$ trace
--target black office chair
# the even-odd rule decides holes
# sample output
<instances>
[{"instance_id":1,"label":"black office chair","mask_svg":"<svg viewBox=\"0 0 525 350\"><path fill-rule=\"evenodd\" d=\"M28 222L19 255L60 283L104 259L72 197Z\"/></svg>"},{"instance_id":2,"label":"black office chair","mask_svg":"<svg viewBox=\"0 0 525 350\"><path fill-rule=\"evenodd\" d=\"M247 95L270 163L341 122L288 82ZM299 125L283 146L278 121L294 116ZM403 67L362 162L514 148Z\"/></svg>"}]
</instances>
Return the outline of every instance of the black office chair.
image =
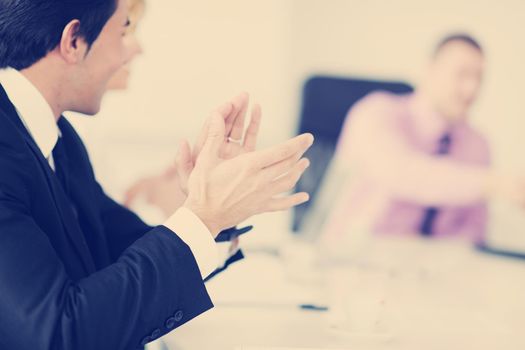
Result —
<instances>
[{"instance_id":1,"label":"black office chair","mask_svg":"<svg viewBox=\"0 0 525 350\"><path fill-rule=\"evenodd\" d=\"M315 76L308 79L304 85L302 101L302 108L298 130L299 134L307 132L312 133L316 140L314 144L305 156L310 159L311 165L299 182L296 188L298 192L306 191L312 196L309 202L299 206L294 209L292 228L293 232L300 232L305 218L314 203L319 188L332 159L346 115L353 105L371 92L381 90L401 94L413 91L411 85L401 82L374 81L370 80L325 76Z\"/></svg>"}]
</instances>

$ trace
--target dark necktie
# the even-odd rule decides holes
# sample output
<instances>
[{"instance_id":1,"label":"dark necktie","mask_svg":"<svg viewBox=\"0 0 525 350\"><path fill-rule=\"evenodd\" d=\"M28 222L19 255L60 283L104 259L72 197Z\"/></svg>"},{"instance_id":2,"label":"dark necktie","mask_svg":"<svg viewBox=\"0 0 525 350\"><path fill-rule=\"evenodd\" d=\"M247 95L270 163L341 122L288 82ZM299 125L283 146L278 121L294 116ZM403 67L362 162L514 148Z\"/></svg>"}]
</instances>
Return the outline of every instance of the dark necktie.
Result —
<instances>
[{"instance_id":1,"label":"dark necktie","mask_svg":"<svg viewBox=\"0 0 525 350\"><path fill-rule=\"evenodd\" d=\"M63 189L69 200L70 205L76 218L78 219L78 211L73 199L71 188L71 184L66 151L62 137L59 137L55 146L53 150L53 156L55 171L55 173Z\"/></svg>"},{"instance_id":2,"label":"dark necktie","mask_svg":"<svg viewBox=\"0 0 525 350\"><path fill-rule=\"evenodd\" d=\"M439 213L439 208L435 207L429 207L425 209L425 210L421 224L420 228L420 232L422 236L431 236L433 233L433 227L436 219ZM445 155L449 153L451 144L451 136L447 133L440 138L438 148L436 154L441 155Z\"/></svg>"},{"instance_id":3,"label":"dark necktie","mask_svg":"<svg viewBox=\"0 0 525 350\"><path fill-rule=\"evenodd\" d=\"M66 151L63 142L62 137L59 137L55 146L53 150L53 158L55 170L55 174L56 174L66 194L70 195L69 181L67 167L67 160Z\"/></svg>"}]
</instances>

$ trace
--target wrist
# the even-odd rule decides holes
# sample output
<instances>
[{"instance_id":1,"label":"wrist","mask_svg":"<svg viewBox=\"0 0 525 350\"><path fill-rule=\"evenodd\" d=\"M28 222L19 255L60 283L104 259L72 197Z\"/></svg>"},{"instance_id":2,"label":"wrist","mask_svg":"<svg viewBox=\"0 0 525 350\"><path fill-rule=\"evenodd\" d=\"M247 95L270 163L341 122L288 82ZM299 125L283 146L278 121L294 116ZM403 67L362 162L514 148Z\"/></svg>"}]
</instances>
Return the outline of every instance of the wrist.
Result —
<instances>
[{"instance_id":1,"label":"wrist","mask_svg":"<svg viewBox=\"0 0 525 350\"><path fill-rule=\"evenodd\" d=\"M202 206L195 203L188 199L187 199L183 205L183 207L189 210L195 214L202 222L207 228L211 234L214 239L215 239L221 230L217 222L213 217L213 215L210 215L209 210L207 210Z\"/></svg>"}]
</instances>

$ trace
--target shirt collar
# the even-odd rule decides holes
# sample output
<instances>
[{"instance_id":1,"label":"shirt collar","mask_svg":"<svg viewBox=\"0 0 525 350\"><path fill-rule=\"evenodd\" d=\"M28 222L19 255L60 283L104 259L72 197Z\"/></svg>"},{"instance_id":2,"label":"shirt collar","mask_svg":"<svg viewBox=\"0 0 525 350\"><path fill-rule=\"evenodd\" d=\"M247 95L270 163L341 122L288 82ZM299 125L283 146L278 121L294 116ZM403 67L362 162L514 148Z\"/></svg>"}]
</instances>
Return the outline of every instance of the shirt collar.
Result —
<instances>
[{"instance_id":1,"label":"shirt collar","mask_svg":"<svg viewBox=\"0 0 525 350\"><path fill-rule=\"evenodd\" d=\"M37 145L43 154L45 158L49 158L57 142L59 135L59 131L52 109L37 88L23 75L19 71L10 68L0 70L0 81L11 102L15 107L21 120Z\"/></svg>"}]
</instances>

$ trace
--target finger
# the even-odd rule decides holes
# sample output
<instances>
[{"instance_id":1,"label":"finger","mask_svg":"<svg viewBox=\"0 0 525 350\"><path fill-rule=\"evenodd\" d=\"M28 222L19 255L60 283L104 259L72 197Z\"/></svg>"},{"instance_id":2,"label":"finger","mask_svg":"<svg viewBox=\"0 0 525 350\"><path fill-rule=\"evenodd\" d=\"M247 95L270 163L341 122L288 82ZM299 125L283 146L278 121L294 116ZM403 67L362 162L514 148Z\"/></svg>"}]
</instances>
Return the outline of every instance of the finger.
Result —
<instances>
[{"instance_id":1,"label":"finger","mask_svg":"<svg viewBox=\"0 0 525 350\"><path fill-rule=\"evenodd\" d=\"M130 207L135 201L145 190L146 185L147 181L146 179L141 179L143 180L140 180L128 189L125 194L123 202L125 207Z\"/></svg>"},{"instance_id":2,"label":"finger","mask_svg":"<svg viewBox=\"0 0 525 350\"><path fill-rule=\"evenodd\" d=\"M202 159L210 160L218 157L220 153L221 146L223 145L224 139L225 125L223 117L218 113L214 113L210 118L206 140L199 156L198 161Z\"/></svg>"},{"instance_id":3,"label":"finger","mask_svg":"<svg viewBox=\"0 0 525 350\"><path fill-rule=\"evenodd\" d=\"M262 169L261 174L262 179L264 182L268 182L272 181L281 176L289 172L300 160L303 155L303 152L298 152L292 156L282 161L264 169Z\"/></svg>"},{"instance_id":4,"label":"finger","mask_svg":"<svg viewBox=\"0 0 525 350\"><path fill-rule=\"evenodd\" d=\"M309 159L303 158L302 160L295 164L293 168L285 175L278 178L271 183L271 192L275 195L290 191L294 188L301 177L310 164Z\"/></svg>"},{"instance_id":5,"label":"finger","mask_svg":"<svg viewBox=\"0 0 525 350\"><path fill-rule=\"evenodd\" d=\"M231 113L233 109L233 105L231 102L227 102L217 108L217 112L221 114L225 119L226 122L226 120L229 116Z\"/></svg>"},{"instance_id":6,"label":"finger","mask_svg":"<svg viewBox=\"0 0 525 350\"><path fill-rule=\"evenodd\" d=\"M207 133L209 126L209 122L210 118L207 118L201 130L194 147L193 150L192 157L194 162L195 162L203 147L206 140Z\"/></svg>"},{"instance_id":7,"label":"finger","mask_svg":"<svg viewBox=\"0 0 525 350\"><path fill-rule=\"evenodd\" d=\"M236 140L241 140L243 136L246 114L248 109L249 101L249 95L245 92L243 92L233 100L233 105L235 105L236 113L231 120L231 131L227 122L226 126L226 135Z\"/></svg>"},{"instance_id":8,"label":"finger","mask_svg":"<svg viewBox=\"0 0 525 350\"><path fill-rule=\"evenodd\" d=\"M180 145L178 153L176 159L176 164L175 168L177 173L183 190L186 190L188 180L194 167L194 163L192 157L190 147L187 141L183 140Z\"/></svg>"},{"instance_id":9,"label":"finger","mask_svg":"<svg viewBox=\"0 0 525 350\"><path fill-rule=\"evenodd\" d=\"M193 159L195 163L195 161L203 147L206 140L209 122L210 118L208 118L203 126L195 144L193 152ZM234 108L232 102L227 102L217 108L212 114L218 113L224 118L225 122L229 118L232 113Z\"/></svg>"},{"instance_id":10,"label":"finger","mask_svg":"<svg viewBox=\"0 0 525 350\"><path fill-rule=\"evenodd\" d=\"M250 123L246 132L244 140L244 147L246 151L250 152L255 151L257 143L258 134L259 132L262 115L262 113L260 105L256 104L253 108Z\"/></svg>"},{"instance_id":11,"label":"finger","mask_svg":"<svg viewBox=\"0 0 525 350\"><path fill-rule=\"evenodd\" d=\"M177 164L178 153L175 158L175 162L165 170L163 175L167 178L171 178L178 175ZM180 146L179 148L179 153L180 151Z\"/></svg>"},{"instance_id":12,"label":"finger","mask_svg":"<svg viewBox=\"0 0 525 350\"><path fill-rule=\"evenodd\" d=\"M230 102L228 102L221 106L217 109L217 112L221 114L224 120L225 124L225 133L224 137L226 138L229 134L231 131L232 126L236 116L238 113L238 108L234 103L234 101Z\"/></svg>"},{"instance_id":13,"label":"finger","mask_svg":"<svg viewBox=\"0 0 525 350\"><path fill-rule=\"evenodd\" d=\"M310 134L303 134L287 141L281 144L262 151L251 153L254 155L256 166L262 168L266 168L285 160L297 154L304 154L308 148L313 144L313 136Z\"/></svg>"},{"instance_id":14,"label":"finger","mask_svg":"<svg viewBox=\"0 0 525 350\"><path fill-rule=\"evenodd\" d=\"M129 208L130 207L131 207L137 196L139 192L140 192L138 187L136 186L134 186L129 189L126 192L124 196L123 203L124 206Z\"/></svg>"},{"instance_id":15,"label":"finger","mask_svg":"<svg viewBox=\"0 0 525 350\"><path fill-rule=\"evenodd\" d=\"M279 198L275 198L269 201L265 209L266 212L270 212L287 210L291 208L304 203L309 200L309 196L306 192L302 192L288 196Z\"/></svg>"}]
</instances>

